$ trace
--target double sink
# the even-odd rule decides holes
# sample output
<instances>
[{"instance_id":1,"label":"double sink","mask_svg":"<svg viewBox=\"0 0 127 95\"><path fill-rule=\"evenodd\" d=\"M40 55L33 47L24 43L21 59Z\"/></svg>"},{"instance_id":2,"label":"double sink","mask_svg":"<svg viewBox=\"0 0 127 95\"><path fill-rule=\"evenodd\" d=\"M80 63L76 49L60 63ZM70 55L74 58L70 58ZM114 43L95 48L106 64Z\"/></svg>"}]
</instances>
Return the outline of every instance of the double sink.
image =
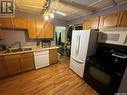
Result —
<instances>
[{"instance_id":1,"label":"double sink","mask_svg":"<svg viewBox=\"0 0 127 95\"><path fill-rule=\"evenodd\" d=\"M14 49L9 49L5 50L4 54L5 53L12 53L16 52L27 51L32 50L32 48L18 48Z\"/></svg>"}]
</instances>

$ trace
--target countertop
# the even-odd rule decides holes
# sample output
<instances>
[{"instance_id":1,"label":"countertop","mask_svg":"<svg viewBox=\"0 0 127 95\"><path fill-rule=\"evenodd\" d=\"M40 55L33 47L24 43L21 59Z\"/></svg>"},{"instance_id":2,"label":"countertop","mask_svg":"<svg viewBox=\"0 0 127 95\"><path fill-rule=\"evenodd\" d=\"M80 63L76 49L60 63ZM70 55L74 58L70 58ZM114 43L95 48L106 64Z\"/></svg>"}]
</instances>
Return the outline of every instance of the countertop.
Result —
<instances>
[{"instance_id":1,"label":"countertop","mask_svg":"<svg viewBox=\"0 0 127 95\"><path fill-rule=\"evenodd\" d=\"M4 56L8 55L17 54L23 53L36 52L43 51L51 49L56 49L60 47L56 46L52 46L47 48L42 48L38 47L40 48L34 47L32 47L32 50L23 51L17 52L6 53L5 54L3 50L3 53L1 50L0 55L0 56Z\"/></svg>"}]
</instances>

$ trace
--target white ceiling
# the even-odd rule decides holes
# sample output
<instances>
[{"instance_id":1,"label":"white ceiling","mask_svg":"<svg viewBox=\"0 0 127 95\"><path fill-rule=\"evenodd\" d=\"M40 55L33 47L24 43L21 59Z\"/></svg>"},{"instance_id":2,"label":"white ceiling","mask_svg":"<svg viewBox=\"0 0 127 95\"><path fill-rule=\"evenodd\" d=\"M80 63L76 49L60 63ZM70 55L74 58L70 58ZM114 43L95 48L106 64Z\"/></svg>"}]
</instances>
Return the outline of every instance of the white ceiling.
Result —
<instances>
[{"instance_id":1,"label":"white ceiling","mask_svg":"<svg viewBox=\"0 0 127 95\"><path fill-rule=\"evenodd\" d=\"M79 17L82 16L97 12L98 11L102 10L102 9L114 6L121 3L127 2L127 0L56 0L56 2L53 1L55 0L51 0L52 2L51 1L49 9L55 9L59 11L63 12L67 14L66 16L62 16L62 15L55 14L55 18L60 19L67 20L71 20ZM43 15L43 14L45 10L46 2L48 0L15 0L16 2L16 10L19 12L32 14L37 15Z\"/></svg>"}]
</instances>

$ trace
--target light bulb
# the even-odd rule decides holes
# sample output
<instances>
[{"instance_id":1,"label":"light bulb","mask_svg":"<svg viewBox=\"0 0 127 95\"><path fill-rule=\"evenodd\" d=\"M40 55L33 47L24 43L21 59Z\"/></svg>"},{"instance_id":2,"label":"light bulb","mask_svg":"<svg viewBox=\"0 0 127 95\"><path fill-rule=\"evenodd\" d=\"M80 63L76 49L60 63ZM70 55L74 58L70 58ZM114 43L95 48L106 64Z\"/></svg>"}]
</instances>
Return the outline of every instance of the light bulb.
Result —
<instances>
[{"instance_id":1,"label":"light bulb","mask_svg":"<svg viewBox=\"0 0 127 95\"><path fill-rule=\"evenodd\" d=\"M54 14L52 13L50 13L50 18L54 18Z\"/></svg>"},{"instance_id":2,"label":"light bulb","mask_svg":"<svg viewBox=\"0 0 127 95\"><path fill-rule=\"evenodd\" d=\"M49 16L44 16L45 21L46 20L49 20Z\"/></svg>"}]
</instances>

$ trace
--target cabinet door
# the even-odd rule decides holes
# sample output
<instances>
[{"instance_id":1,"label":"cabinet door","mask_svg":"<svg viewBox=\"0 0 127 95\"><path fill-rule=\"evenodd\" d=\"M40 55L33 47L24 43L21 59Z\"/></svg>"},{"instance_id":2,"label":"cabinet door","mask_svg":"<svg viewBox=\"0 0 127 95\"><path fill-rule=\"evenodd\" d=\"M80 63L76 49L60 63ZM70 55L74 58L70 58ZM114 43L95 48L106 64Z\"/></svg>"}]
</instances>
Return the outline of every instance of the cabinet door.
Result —
<instances>
[{"instance_id":1,"label":"cabinet door","mask_svg":"<svg viewBox=\"0 0 127 95\"><path fill-rule=\"evenodd\" d=\"M83 29L86 30L91 28L91 23L90 19L84 21Z\"/></svg>"},{"instance_id":2,"label":"cabinet door","mask_svg":"<svg viewBox=\"0 0 127 95\"><path fill-rule=\"evenodd\" d=\"M20 55L16 54L14 55L12 55L4 56L5 64L7 68L8 72L9 75L13 75L18 73L21 72L21 62Z\"/></svg>"},{"instance_id":3,"label":"cabinet door","mask_svg":"<svg viewBox=\"0 0 127 95\"><path fill-rule=\"evenodd\" d=\"M22 73L24 71L27 71L35 69L34 62L34 58L33 53L23 53L25 54L21 54L22 61L21 66Z\"/></svg>"},{"instance_id":4,"label":"cabinet door","mask_svg":"<svg viewBox=\"0 0 127 95\"><path fill-rule=\"evenodd\" d=\"M27 29L27 18L21 17L15 17L14 19L13 17L14 24L14 28Z\"/></svg>"},{"instance_id":5,"label":"cabinet door","mask_svg":"<svg viewBox=\"0 0 127 95\"><path fill-rule=\"evenodd\" d=\"M12 18L11 17L9 18L0 18L0 28L13 28L14 24Z\"/></svg>"},{"instance_id":6,"label":"cabinet door","mask_svg":"<svg viewBox=\"0 0 127 95\"><path fill-rule=\"evenodd\" d=\"M92 18L91 21L91 29L98 29L99 27L99 25L100 17L94 17L96 18Z\"/></svg>"},{"instance_id":7,"label":"cabinet door","mask_svg":"<svg viewBox=\"0 0 127 95\"><path fill-rule=\"evenodd\" d=\"M0 39L4 39L4 31L3 33L0 29Z\"/></svg>"},{"instance_id":8,"label":"cabinet door","mask_svg":"<svg viewBox=\"0 0 127 95\"><path fill-rule=\"evenodd\" d=\"M36 25L36 19L28 18L27 24L28 30L28 34L30 39L34 39L38 37L37 36L36 30L37 32Z\"/></svg>"},{"instance_id":9,"label":"cabinet door","mask_svg":"<svg viewBox=\"0 0 127 95\"><path fill-rule=\"evenodd\" d=\"M100 21L100 28L111 27L116 27L118 23L118 18L119 20L120 13L111 13L113 14L109 14L105 16L101 16Z\"/></svg>"},{"instance_id":10,"label":"cabinet door","mask_svg":"<svg viewBox=\"0 0 127 95\"><path fill-rule=\"evenodd\" d=\"M84 28L85 30L90 29L98 29L99 27L99 23L100 17L96 17L94 18L88 19L84 21Z\"/></svg>"},{"instance_id":11,"label":"cabinet door","mask_svg":"<svg viewBox=\"0 0 127 95\"><path fill-rule=\"evenodd\" d=\"M58 62L58 58L57 49L50 49L49 52L49 58L50 64L54 64Z\"/></svg>"},{"instance_id":12,"label":"cabinet door","mask_svg":"<svg viewBox=\"0 0 127 95\"><path fill-rule=\"evenodd\" d=\"M37 28L37 38L44 38L44 27L46 22L45 21L40 19L41 20L36 20L37 24L36 22L37 26L36 24Z\"/></svg>"},{"instance_id":13,"label":"cabinet door","mask_svg":"<svg viewBox=\"0 0 127 95\"><path fill-rule=\"evenodd\" d=\"M123 11L122 11L120 15L120 18L118 26L123 27L127 27L127 10Z\"/></svg>"},{"instance_id":14,"label":"cabinet door","mask_svg":"<svg viewBox=\"0 0 127 95\"><path fill-rule=\"evenodd\" d=\"M7 76L7 70L4 62L4 58L2 57L0 57L0 78L2 78L6 76Z\"/></svg>"},{"instance_id":15,"label":"cabinet door","mask_svg":"<svg viewBox=\"0 0 127 95\"><path fill-rule=\"evenodd\" d=\"M52 23L47 21L45 24L44 30L45 28L44 37L47 38L53 38L54 35L53 30L53 24Z\"/></svg>"}]
</instances>

